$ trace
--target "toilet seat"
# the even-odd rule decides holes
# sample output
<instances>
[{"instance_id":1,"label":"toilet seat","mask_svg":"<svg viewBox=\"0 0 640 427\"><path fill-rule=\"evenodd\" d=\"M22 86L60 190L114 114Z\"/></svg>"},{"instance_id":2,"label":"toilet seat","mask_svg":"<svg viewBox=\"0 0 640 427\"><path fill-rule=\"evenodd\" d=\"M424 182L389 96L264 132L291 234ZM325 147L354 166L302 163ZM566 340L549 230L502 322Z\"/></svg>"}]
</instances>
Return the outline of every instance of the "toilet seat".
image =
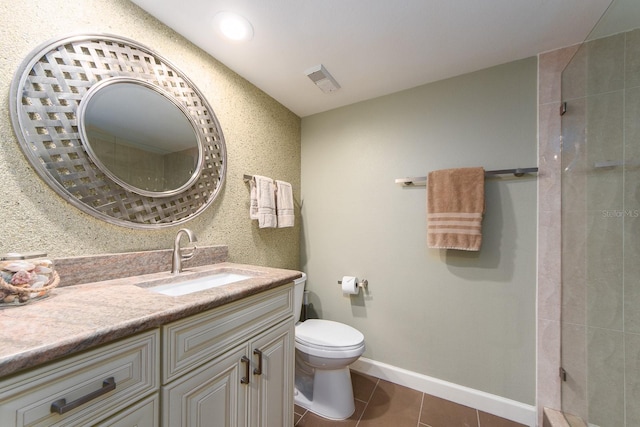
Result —
<instances>
[{"instance_id":1,"label":"toilet seat","mask_svg":"<svg viewBox=\"0 0 640 427\"><path fill-rule=\"evenodd\" d=\"M328 320L316 319L310 319L295 326L295 345L297 349L311 355L315 356L331 358L340 358L358 356L364 352L364 335L356 329L341 323Z\"/></svg>"}]
</instances>

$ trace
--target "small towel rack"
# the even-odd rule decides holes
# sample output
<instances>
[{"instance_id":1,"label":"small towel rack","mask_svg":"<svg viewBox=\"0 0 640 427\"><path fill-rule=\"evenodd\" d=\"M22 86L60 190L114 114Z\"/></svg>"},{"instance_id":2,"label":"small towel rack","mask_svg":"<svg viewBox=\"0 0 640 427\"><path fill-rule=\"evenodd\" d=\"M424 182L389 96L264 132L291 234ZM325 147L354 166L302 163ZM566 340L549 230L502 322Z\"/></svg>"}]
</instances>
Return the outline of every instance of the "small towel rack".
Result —
<instances>
[{"instance_id":1,"label":"small towel rack","mask_svg":"<svg viewBox=\"0 0 640 427\"><path fill-rule=\"evenodd\" d=\"M517 177L521 177L528 174L537 173L539 168L535 167L532 167L530 168L521 168L509 169L497 170L485 171L485 176L488 177L498 175L512 174ZM401 184L404 186L417 186L426 185L427 179L426 175L421 177L417 177L397 178L395 181L396 184Z\"/></svg>"}]
</instances>

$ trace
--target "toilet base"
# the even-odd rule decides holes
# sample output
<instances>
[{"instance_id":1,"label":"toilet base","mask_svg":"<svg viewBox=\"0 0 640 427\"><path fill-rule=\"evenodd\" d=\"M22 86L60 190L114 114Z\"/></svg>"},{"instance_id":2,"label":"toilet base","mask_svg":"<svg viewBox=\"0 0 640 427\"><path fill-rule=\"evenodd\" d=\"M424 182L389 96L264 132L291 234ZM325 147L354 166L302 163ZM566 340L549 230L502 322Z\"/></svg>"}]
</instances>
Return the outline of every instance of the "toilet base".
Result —
<instances>
[{"instance_id":1,"label":"toilet base","mask_svg":"<svg viewBox=\"0 0 640 427\"><path fill-rule=\"evenodd\" d=\"M335 420L343 420L349 418L355 411L353 391L349 367L330 370L316 369L311 373L309 367L305 369L296 368L294 403L324 418Z\"/></svg>"}]
</instances>

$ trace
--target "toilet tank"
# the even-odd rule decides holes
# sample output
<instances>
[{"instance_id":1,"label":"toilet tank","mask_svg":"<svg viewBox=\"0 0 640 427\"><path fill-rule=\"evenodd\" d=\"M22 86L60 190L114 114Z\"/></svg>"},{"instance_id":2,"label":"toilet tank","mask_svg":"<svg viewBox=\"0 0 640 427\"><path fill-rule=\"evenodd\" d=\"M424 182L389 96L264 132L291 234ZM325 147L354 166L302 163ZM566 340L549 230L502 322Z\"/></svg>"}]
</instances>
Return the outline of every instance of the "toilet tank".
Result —
<instances>
[{"instance_id":1,"label":"toilet tank","mask_svg":"<svg viewBox=\"0 0 640 427\"><path fill-rule=\"evenodd\" d=\"M298 322L300 318L302 308L306 278L307 277L305 273L302 273L302 277L294 280L294 310L295 308L294 317L294 321Z\"/></svg>"}]
</instances>

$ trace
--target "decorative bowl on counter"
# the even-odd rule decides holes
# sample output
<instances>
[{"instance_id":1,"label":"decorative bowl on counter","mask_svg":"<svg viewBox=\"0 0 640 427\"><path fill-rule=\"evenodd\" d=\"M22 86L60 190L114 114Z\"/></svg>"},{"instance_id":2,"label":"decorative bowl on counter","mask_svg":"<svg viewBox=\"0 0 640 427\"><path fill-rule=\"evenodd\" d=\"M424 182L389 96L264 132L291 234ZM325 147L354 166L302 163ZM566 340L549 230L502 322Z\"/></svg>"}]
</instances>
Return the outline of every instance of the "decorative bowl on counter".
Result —
<instances>
[{"instance_id":1,"label":"decorative bowl on counter","mask_svg":"<svg viewBox=\"0 0 640 427\"><path fill-rule=\"evenodd\" d=\"M24 305L29 302L47 297L52 289L58 285L60 280L52 261L46 258L46 253L8 253L0 256L0 307Z\"/></svg>"}]
</instances>

